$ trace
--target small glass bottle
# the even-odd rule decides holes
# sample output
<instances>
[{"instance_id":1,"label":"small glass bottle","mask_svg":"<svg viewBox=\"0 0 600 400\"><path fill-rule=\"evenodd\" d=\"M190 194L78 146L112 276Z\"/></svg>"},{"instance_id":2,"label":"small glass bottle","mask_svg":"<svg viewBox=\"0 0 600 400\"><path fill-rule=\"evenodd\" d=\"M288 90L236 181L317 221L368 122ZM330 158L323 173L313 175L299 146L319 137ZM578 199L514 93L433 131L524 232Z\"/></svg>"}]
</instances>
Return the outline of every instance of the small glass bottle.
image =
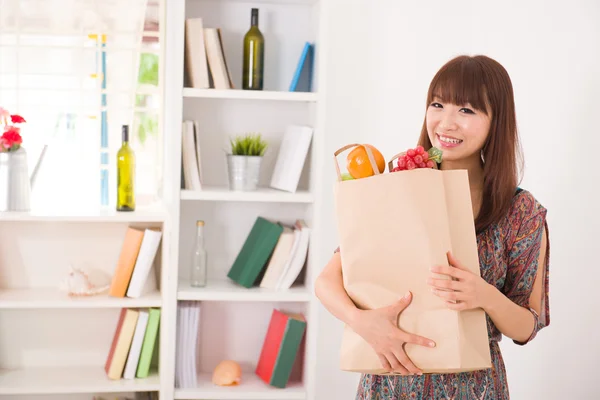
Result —
<instances>
[{"instance_id":1,"label":"small glass bottle","mask_svg":"<svg viewBox=\"0 0 600 400\"><path fill-rule=\"evenodd\" d=\"M190 282L192 287L202 287L206 286L207 280L207 254L204 241L204 221L198 220L196 224L197 230L196 240L193 253L191 271Z\"/></svg>"}]
</instances>

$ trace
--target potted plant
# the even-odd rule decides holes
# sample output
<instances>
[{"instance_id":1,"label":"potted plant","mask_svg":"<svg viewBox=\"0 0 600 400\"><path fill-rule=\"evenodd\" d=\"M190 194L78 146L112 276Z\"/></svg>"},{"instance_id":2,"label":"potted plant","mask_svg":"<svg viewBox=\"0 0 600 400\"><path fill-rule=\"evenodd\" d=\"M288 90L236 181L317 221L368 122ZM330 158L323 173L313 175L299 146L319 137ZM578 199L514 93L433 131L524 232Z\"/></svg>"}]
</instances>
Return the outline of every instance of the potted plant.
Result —
<instances>
[{"instance_id":1,"label":"potted plant","mask_svg":"<svg viewBox=\"0 0 600 400\"><path fill-rule=\"evenodd\" d=\"M231 150L227 157L227 163L230 189L237 191L251 191L257 189L263 157L268 147L268 143L262 138L260 134L249 133L244 135L239 135L234 138L230 139Z\"/></svg>"},{"instance_id":2,"label":"potted plant","mask_svg":"<svg viewBox=\"0 0 600 400\"><path fill-rule=\"evenodd\" d=\"M0 107L0 211L29 211L30 203L30 180L28 172L28 166L26 150L22 146L23 140L21 134L21 129L19 125L26 122L24 118L16 114L12 114L8 111Z\"/></svg>"}]
</instances>

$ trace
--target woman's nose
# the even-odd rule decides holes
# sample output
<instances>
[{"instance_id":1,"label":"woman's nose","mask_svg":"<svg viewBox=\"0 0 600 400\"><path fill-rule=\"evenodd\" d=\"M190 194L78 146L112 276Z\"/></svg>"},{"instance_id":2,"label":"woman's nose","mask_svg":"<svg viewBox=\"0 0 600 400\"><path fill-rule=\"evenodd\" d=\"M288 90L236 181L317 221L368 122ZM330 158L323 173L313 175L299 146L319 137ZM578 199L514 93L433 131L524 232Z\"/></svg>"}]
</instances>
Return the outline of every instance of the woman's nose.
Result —
<instances>
[{"instance_id":1,"label":"woman's nose","mask_svg":"<svg viewBox=\"0 0 600 400\"><path fill-rule=\"evenodd\" d=\"M446 130L452 130L456 129L456 122L455 118L453 114L449 112L445 112L440 120L439 124L441 129Z\"/></svg>"}]
</instances>

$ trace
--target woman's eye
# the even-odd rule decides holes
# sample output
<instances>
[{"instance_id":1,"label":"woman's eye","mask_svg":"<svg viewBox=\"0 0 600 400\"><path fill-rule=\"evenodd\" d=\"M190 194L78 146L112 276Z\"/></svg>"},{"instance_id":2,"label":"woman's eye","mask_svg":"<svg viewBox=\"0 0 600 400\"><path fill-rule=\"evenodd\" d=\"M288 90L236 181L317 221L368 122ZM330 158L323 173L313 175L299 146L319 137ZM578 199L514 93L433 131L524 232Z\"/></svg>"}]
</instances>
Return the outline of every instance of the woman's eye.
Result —
<instances>
[{"instance_id":1,"label":"woman's eye","mask_svg":"<svg viewBox=\"0 0 600 400\"><path fill-rule=\"evenodd\" d=\"M443 107L440 103L434 102L430 105L433 107L438 108L443 108Z\"/></svg>"},{"instance_id":2,"label":"woman's eye","mask_svg":"<svg viewBox=\"0 0 600 400\"><path fill-rule=\"evenodd\" d=\"M468 108L461 108L461 110L459 111L467 113L468 114L474 114L474 111Z\"/></svg>"}]
</instances>

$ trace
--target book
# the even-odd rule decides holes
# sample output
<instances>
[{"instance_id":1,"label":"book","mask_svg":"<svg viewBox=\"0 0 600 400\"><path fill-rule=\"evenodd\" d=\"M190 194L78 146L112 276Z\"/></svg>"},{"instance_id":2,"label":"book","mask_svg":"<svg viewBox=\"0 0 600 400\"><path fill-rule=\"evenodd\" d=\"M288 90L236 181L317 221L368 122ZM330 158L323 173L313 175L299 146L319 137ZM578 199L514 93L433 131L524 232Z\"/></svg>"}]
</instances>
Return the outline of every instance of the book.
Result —
<instances>
[{"instance_id":1,"label":"book","mask_svg":"<svg viewBox=\"0 0 600 400\"><path fill-rule=\"evenodd\" d=\"M275 248L266 268L259 285L262 288L275 289L279 278L285 269L286 263L289 262L295 240L295 236L297 235L292 227L283 226L283 230L279 238Z\"/></svg>"},{"instance_id":2,"label":"book","mask_svg":"<svg viewBox=\"0 0 600 400\"><path fill-rule=\"evenodd\" d=\"M122 309L119 318L109 353L105 365L105 371L109 379L116 380L121 379L126 361L133 338L139 314L139 311L134 309Z\"/></svg>"},{"instance_id":3,"label":"book","mask_svg":"<svg viewBox=\"0 0 600 400\"><path fill-rule=\"evenodd\" d=\"M255 285L257 281L263 277L265 267L272 254L281 234L283 231L283 226L259 216L255 221L245 241L227 275L233 281L245 287L249 288Z\"/></svg>"},{"instance_id":4,"label":"book","mask_svg":"<svg viewBox=\"0 0 600 400\"><path fill-rule=\"evenodd\" d=\"M143 238L126 294L127 297L134 298L138 298L142 295L152 290L156 290L156 281L155 276L150 275L151 271L161 238L163 232L151 229L145 229Z\"/></svg>"},{"instance_id":5,"label":"book","mask_svg":"<svg viewBox=\"0 0 600 400\"><path fill-rule=\"evenodd\" d=\"M204 28L204 33L206 54L211 75L213 82L214 89L233 89L234 87L231 78L230 72L228 68L224 50L220 28Z\"/></svg>"},{"instance_id":6,"label":"book","mask_svg":"<svg viewBox=\"0 0 600 400\"><path fill-rule=\"evenodd\" d=\"M199 88L201 89L210 88L209 72L205 46L203 22L202 18L190 18L185 20L185 66L188 79L192 88Z\"/></svg>"},{"instance_id":7,"label":"book","mask_svg":"<svg viewBox=\"0 0 600 400\"><path fill-rule=\"evenodd\" d=\"M127 358L123 375L123 379L134 379L136 370L138 365L142 346L147 326L149 314L147 310L139 310L139 313L135 330Z\"/></svg>"},{"instance_id":8,"label":"book","mask_svg":"<svg viewBox=\"0 0 600 400\"><path fill-rule=\"evenodd\" d=\"M128 227L126 232L121 251L113 276L109 290L109 295L115 297L125 297L137 259L142 242L144 234L142 230L130 227Z\"/></svg>"},{"instance_id":9,"label":"book","mask_svg":"<svg viewBox=\"0 0 600 400\"><path fill-rule=\"evenodd\" d=\"M288 261L285 266L276 284L276 290L289 289L297 279L306 264L310 240L311 229L307 225L304 220L300 219L295 222L294 229L296 234L293 248Z\"/></svg>"},{"instance_id":10,"label":"book","mask_svg":"<svg viewBox=\"0 0 600 400\"><path fill-rule=\"evenodd\" d=\"M254 373L263 381L268 384L275 387L282 388L286 387L300 347L306 328L306 320L302 314L287 313L278 309L273 309L271 317L258 362Z\"/></svg>"},{"instance_id":11,"label":"book","mask_svg":"<svg viewBox=\"0 0 600 400\"><path fill-rule=\"evenodd\" d=\"M306 42L302 50L294 75L290 84L289 91L294 92L294 91L301 92L312 92L312 81L314 58L314 44Z\"/></svg>"},{"instance_id":12,"label":"book","mask_svg":"<svg viewBox=\"0 0 600 400\"><path fill-rule=\"evenodd\" d=\"M313 129L309 126L291 125L286 128L277 156L270 183L270 187L276 189L291 192L296 192L311 142L313 133Z\"/></svg>"},{"instance_id":13,"label":"book","mask_svg":"<svg viewBox=\"0 0 600 400\"><path fill-rule=\"evenodd\" d=\"M160 322L161 312L161 308L150 308L148 311L148 320L140 353L139 361L137 365L136 376L138 378L144 378L148 377L153 354L155 350Z\"/></svg>"}]
</instances>

